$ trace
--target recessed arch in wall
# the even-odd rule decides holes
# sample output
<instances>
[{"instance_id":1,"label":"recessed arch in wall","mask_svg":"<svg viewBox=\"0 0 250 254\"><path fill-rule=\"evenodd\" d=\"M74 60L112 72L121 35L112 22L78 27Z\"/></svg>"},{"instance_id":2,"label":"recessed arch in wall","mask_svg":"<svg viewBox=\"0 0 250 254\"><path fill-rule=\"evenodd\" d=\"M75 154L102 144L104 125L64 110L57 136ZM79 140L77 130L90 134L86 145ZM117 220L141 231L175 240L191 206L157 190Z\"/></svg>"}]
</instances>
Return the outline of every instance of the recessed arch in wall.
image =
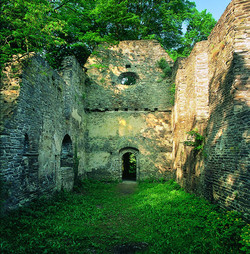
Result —
<instances>
[{"instance_id":1,"label":"recessed arch in wall","mask_svg":"<svg viewBox=\"0 0 250 254\"><path fill-rule=\"evenodd\" d=\"M69 135L67 134L66 133L62 142L61 155L60 159L60 163L61 167L72 167L73 169L73 150L72 141Z\"/></svg>"},{"instance_id":2,"label":"recessed arch in wall","mask_svg":"<svg viewBox=\"0 0 250 254\"><path fill-rule=\"evenodd\" d=\"M66 134L63 139L62 143L60 159L60 174L59 176L61 180L60 182L59 189L62 187L64 189L68 191L70 191L73 189L75 176L74 169L73 150L72 140L68 134Z\"/></svg>"},{"instance_id":3,"label":"recessed arch in wall","mask_svg":"<svg viewBox=\"0 0 250 254\"><path fill-rule=\"evenodd\" d=\"M26 154L30 152L30 147L29 138L27 133L25 133L24 137L23 150L23 154Z\"/></svg>"},{"instance_id":4,"label":"recessed arch in wall","mask_svg":"<svg viewBox=\"0 0 250 254\"><path fill-rule=\"evenodd\" d=\"M139 78L138 74L134 72L123 72L125 73L121 73L118 78L118 82L121 84L126 85L132 85L136 84L136 83Z\"/></svg>"},{"instance_id":5,"label":"recessed arch in wall","mask_svg":"<svg viewBox=\"0 0 250 254\"><path fill-rule=\"evenodd\" d=\"M139 179L139 150L135 148L131 147L128 147L121 149L119 153L120 155L120 164L121 176L122 180L128 180L137 181L135 180Z\"/></svg>"},{"instance_id":6,"label":"recessed arch in wall","mask_svg":"<svg viewBox=\"0 0 250 254\"><path fill-rule=\"evenodd\" d=\"M37 183L37 180L39 176L39 171L38 154L37 147L34 138L30 140L30 136L26 132L23 137L22 150L22 160L21 162L22 170L20 174L20 179L22 186L22 188L26 190L28 194L28 192L33 192L35 187Z\"/></svg>"}]
</instances>

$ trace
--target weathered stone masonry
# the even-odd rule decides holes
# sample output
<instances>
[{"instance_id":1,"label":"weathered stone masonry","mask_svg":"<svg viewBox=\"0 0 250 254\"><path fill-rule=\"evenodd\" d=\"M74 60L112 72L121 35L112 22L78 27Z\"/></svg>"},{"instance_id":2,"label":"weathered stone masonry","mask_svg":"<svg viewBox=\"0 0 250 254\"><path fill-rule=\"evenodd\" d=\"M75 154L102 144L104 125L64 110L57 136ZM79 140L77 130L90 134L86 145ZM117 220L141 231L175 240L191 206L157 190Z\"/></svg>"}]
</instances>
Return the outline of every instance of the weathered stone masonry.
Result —
<instances>
[{"instance_id":1,"label":"weathered stone masonry","mask_svg":"<svg viewBox=\"0 0 250 254\"><path fill-rule=\"evenodd\" d=\"M249 148L250 102L249 86L250 62L249 50L250 46L250 22L249 18L250 2L242 0L234 0L229 5L213 30L207 41L198 43L189 57L178 62L177 66L176 83L177 87L176 102L173 116L174 136L174 166L178 181L187 189L203 196L227 209L234 209L242 212L249 220L250 198L249 190L250 186ZM188 139L186 132L195 128L207 138L203 154L196 155L190 147L185 147L182 142Z\"/></svg>"},{"instance_id":2,"label":"weathered stone masonry","mask_svg":"<svg viewBox=\"0 0 250 254\"><path fill-rule=\"evenodd\" d=\"M66 57L60 71L52 70L42 58L35 56L20 62L13 62L12 71L7 67L1 84L0 155L1 180L3 184L2 196L4 210L12 209L27 203L37 197L62 189L71 190L76 176L112 180L122 180L123 156L127 153L133 153L136 157L136 179L141 180L153 177L175 178L186 189L216 202L226 209L234 209L244 213L245 218L249 219L249 133L249 72L250 59L249 55L250 39L249 18L250 2L245 0L232 0L206 42L197 43L189 57L177 60L173 68L174 81L167 77L162 78L162 70L157 67L157 61L163 58L173 67L173 61L156 41L125 41L113 46L101 45L89 58L83 70L73 57ZM195 128L206 137L204 152L196 153L192 148L183 146L183 142L189 138L187 132ZM171 106L171 97L169 90L173 81L176 85L175 107Z\"/></svg>"},{"instance_id":3,"label":"weathered stone masonry","mask_svg":"<svg viewBox=\"0 0 250 254\"><path fill-rule=\"evenodd\" d=\"M173 173L171 169L172 155L171 105L169 92L171 80L162 78L162 72L156 63L162 58L166 59L171 66L173 62L157 41L125 41L116 46L107 48L102 47L98 50L98 54L90 57L85 65L89 79L86 88L87 99L86 104L87 119L86 152L87 161L86 170L88 176L98 178L121 179L122 173L122 155L121 151L125 150L134 149L139 151L137 157L137 170L136 179L140 180L151 177L158 177L163 175L169 178L173 178ZM126 79L126 75L136 77L135 84L122 84Z\"/></svg>"},{"instance_id":4,"label":"weathered stone masonry","mask_svg":"<svg viewBox=\"0 0 250 254\"><path fill-rule=\"evenodd\" d=\"M30 61L25 69L16 77L10 69L3 81L1 92L1 113L0 160L1 176L4 187L2 191L5 199L4 205L4 209L11 209L26 203L31 200L39 196L63 189L72 189L74 174L72 164L62 165L60 159L62 151L62 146L67 146L72 150L68 152L69 158L73 159L72 155L74 148L71 143L78 144L78 156L84 157L84 142L81 136L85 125L84 110L81 94L84 88L80 85L84 82L82 70L76 61L69 58L64 60L64 69L60 76L53 70L39 57L32 57ZM63 156L68 156L66 151ZM80 176L82 171L78 171Z\"/></svg>"}]
</instances>

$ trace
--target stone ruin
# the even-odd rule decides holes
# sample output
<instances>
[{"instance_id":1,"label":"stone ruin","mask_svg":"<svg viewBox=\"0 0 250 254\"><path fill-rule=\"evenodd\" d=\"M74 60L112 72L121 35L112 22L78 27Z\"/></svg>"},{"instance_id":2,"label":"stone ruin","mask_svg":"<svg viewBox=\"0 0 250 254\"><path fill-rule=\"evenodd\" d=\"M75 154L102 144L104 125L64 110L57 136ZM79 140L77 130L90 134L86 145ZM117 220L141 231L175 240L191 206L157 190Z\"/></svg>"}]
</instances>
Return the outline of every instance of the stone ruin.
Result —
<instances>
[{"instance_id":1,"label":"stone ruin","mask_svg":"<svg viewBox=\"0 0 250 254\"><path fill-rule=\"evenodd\" d=\"M229 5L206 41L197 43L189 57L180 59L174 62L156 40L123 41L116 45L101 45L92 53L83 69L74 57L66 57L60 70L54 70L40 57L36 55L28 57L17 56L10 65L6 66L1 83L0 103L1 107L0 124L0 165L2 212L20 207L39 197L61 190L72 190L76 179L90 178L110 181L126 179L140 180L158 178L175 179L187 190L202 196L228 210L233 209L243 213L244 218L249 219L250 199L249 193L250 175L249 171L250 109L249 79L250 69L250 22L249 18L250 2L246 0L233 0ZM189 139L187 132L195 129L206 138L203 152L197 152L191 147L185 146L183 142ZM172 76L164 75L157 63L163 57L172 69ZM175 102L173 107L172 84L176 85ZM134 173L127 172L133 158Z\"/></svg>"}]
</instances>

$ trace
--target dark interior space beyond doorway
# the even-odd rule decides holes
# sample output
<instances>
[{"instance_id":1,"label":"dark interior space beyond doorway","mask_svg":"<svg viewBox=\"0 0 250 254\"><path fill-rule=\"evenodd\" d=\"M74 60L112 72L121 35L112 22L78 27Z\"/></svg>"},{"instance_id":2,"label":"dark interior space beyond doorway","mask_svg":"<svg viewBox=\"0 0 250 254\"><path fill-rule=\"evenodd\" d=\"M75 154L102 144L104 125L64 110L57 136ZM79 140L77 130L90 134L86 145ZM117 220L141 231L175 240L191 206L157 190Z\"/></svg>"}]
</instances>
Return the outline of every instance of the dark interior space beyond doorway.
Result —
<instances>
[{"instance_id":1,"label":"dark interior space beyond doorway","mask_svg":"<svg viewBox=\"0 0 250 254\"><path fill-rule=\"evenodd\" d=\"M132 153L128 152L124 154L122 158L123 163L122 164L123 168L122 169L122 179L125 180L131 180L136 181L136 156Z\"/></svg>"}]
</instances>

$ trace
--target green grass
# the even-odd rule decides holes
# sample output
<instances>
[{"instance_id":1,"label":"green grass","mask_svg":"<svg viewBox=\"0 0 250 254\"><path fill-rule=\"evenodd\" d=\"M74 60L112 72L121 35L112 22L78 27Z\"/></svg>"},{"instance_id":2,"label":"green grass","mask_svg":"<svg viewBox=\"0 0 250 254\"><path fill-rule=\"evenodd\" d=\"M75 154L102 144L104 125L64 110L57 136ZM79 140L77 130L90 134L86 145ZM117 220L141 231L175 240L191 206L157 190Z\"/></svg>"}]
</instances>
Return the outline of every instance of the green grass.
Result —
<instances>
[{"instance_id":1,"label":"green grass","mask_svg":"<svg viewBox=\"0 0 250 254\"><path fill-rule=\"evenodd\" d=\"M76 193L60 193L51 200L41 200L27 208L18 210L1 220L0 227L1 232L0 239L0 253L119 253L114 251L116 246L127 245L134 245L142 243L148 247L141 252L143 253L249 253L249 226L234 212L223 213L204 200L187 193L172 181L165 183L139 183L136 193L128 195L121 195L117 190L117 183L102 183L85 181Z\"/></svg>"}]
</instances>

